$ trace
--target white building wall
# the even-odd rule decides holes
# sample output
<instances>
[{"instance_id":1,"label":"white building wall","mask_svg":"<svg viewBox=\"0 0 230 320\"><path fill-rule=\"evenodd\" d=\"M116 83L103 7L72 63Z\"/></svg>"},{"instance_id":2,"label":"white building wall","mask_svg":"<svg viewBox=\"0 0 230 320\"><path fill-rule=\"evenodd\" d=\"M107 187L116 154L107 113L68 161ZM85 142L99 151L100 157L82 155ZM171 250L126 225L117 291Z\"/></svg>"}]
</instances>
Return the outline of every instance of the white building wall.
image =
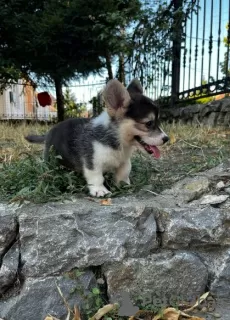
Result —
<instances>
[{"instance_id":1,"label":"white building wall","mask_svg":"<svg viewBox=\"0 0 230 320\"><path fill-rule=\"evenodd\" d=\"M22 81L20 81L20 84L15 85L11 85L13 86L7 88L0 97L0 118L3 119L24 119L25 117L25 102L23 90Z\"/></svg>"},{"instance_id":2,"label":"white building wall","mask_svg":"<svg viewBox=\"0 0 230 320\"><path fill-rule=\"evenodd\" d=\"M28 103L25 98L23 89L22 80L17 85L13 85L4 90L3 94L0 94L0 119L4 120L11 119L35 119L40 120L49 121L57 117L57 112L51 112L49 106L41 107L38 102L38 100L36 104L36 97L34 101L35 106L33 115L32 113L26 114L27 107L26 109L26 103Z\"/></svg>"}]
</instances>

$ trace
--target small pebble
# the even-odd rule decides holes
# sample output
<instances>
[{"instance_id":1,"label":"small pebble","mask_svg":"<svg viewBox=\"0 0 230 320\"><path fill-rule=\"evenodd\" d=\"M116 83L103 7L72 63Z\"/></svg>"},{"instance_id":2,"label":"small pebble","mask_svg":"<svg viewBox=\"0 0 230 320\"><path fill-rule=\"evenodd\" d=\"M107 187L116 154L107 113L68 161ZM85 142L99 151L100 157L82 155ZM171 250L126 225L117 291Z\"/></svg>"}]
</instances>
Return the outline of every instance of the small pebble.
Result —
<instances>
[{"instance_id":1,"label":"small pebble","mask_svg":"<svg viewBox=\"0 0 230 320\"><path fill-rule=\"evenodd\" d=\"M205 313L208 311L207 308L208 307L204 307L200 310Z\"/></svg>"},{"instance_id":2,"label":"small pebble","mask_svg":"<svg viewBox=\"0 0 230 320\"><path fill-rule=\"evenodd\" d=\"M219 181L216 186L217 189L220 190L224 188L225 186L224 182L223 181Z\"/></svg>"},{"instance_id":3,"label":"small pebble","mask_svg":"<svg viewBox=\"0 0 230 320\"><path fill-rule=\"evenodd\" d=\"M105 283L103 279L102 278L98 278L100 279L97 279L97 283L103 285Z\"/></svg>"},{"instance_id":4,"label":"small pebble","mask_svg":"<svg viewBox=\"0 0 230 320\"><path fill-rule=\"evenodd\" d=\"M221 318L221 314L217 313L215 313L212 315L216 318Z\"/></svg>"}]
</instances>

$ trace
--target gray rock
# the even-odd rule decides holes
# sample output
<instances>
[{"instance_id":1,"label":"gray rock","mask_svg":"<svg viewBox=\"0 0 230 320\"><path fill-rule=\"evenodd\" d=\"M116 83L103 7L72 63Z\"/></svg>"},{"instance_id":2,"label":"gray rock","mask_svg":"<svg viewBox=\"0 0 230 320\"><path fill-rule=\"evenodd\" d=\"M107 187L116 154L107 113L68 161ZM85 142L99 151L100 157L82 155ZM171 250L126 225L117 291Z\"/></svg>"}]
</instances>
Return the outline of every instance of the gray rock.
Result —
<instances>
[{"instance_id":1,"label":"gray rock","mask_svg":"<svg viewBox=\"0 0 230 320\"><path fill-rule=\"evenodd\" d=\"M176 297L179 299L191 299L203 293L207 282L208 274L206 267L196 255L186 252L181 252L175 253L168 251L165 252L152 255L145 259L127 259L120 263L106 264L103 269L107 281L108 289L108 293L111 301L119 301L123 292L129 292L132 301L136 302L140 296L145 300L143 301L149 300L149 303L154 305L157 299L163 303L167 304L166 299L172 299Z\"/></svg>"},{"instance_id":2,"label":"gray rock","mask_svg":"<svg viewBox=\"0 0 230 320\"><path fill-rule=\"evenodd\" d=\"M215 269L213 280L210 287L211 291L219 298L229 298L230 296L230 250L228 250L222 258L221 261L221 265L219 265L219 267Z\"/></svg>"},{"instance_id":3,"label":"gray rock","mask_svg":"<svg viewBox=\"0 0 230 320\"><path fill-rule=\"evenodd\" d=\"M185 107L166 108L162 109L161 114L161 118L165 121L171 122L174 121L180 121L181 123L205 125L206 126L211 126L213 127L217 125L227 127L229 127L230 115L230 98L225 98L221 100L213 101L204 104L199 104L189 105Z\"/></svg>"},{"instance_id":4,"label":"gray rock","mask_svg":"<svg viewBox=\"0 0 230 320\"><path fill-rule=\"evenodd\" d=\"M202 124L203 124L207 126L214 127L216 124L218 120L219 113L217 112L212 112L208 113L208 111L205 115L205 116L202 120Z\"/></svg>"},{"instance_id":5,"label":"gray rock","mask_svg":"<svg viewBox=\"0 0 230 320\"><path fill-rule=\"evenodd\" d=\"M96 287L96 281L92 272L88 271L83 274L83 275L76 279L72 279L64 277L51 277L32 279L34 278L28 278L24 283L20 295L12 298L7 301L0 301L0 317L12 320L20 320L31 319L42 320L49 314L60 319L61 318L67 315L68 312L58 291L57 286L59 287L64 297L67 301L72 310L75 305L79 307L83 304L84 298L92 287Z\"/></svg>"},{"instance_id":6,"label":"gray rock","mask_svg":"<svg viewBox=\"0 0 230 320\"><path fill-rule=\"evenodd\" d=\"M224 123L223 121L222 126L227 127L229 127L230 121L230 110L229 108L229 112L225 113L224 119Z\"/></svg>"},{"instance_id":7,"label":"gray rock","mask_svg":"<svg viewBox=\"0 0 230 320\"><path fill-rule=\"evenodd\" d=\"M230 187L226 188L225 187L225 192L229 194L230 194Z\"/></svg>"},{"instance_id":8,"label":"gray rock","mask_svg":"<svg viewBox=\"0 0 230 320\"><path fill-rule=\"evenodd\" d=\"M201 198L200 203L201 205L210 204L219 204L225 202L229 197L229 195L205 195Z\"/></svg>"},{"instance_id":9,"label":"gray rock","mask_svg":"<svg viewBox=\"0 0 230 320\"><path fill-rule=\"evenodd\" d=\"M225 188L225 183L223 181L219 181L216 186L217 191L218 190L221 190Z\"/></svg>"},{"instance_id":10,"label":"gray rock","mask_svg":"<svg viewBox=\"0 0 230 320\"><path fill-rule=\"evenodd\" d=\"M1 260L3 256L6 252L8 247L9 247L16 237L17 235L17 224L14 216L12 215L4 215L4 212L0 210L0 263L1 265Z\"/></svg>"},{"instance_id":11,"label":"gray rock","mask_svg":"<svg viewBox=\"0 0 230 320\"><path fill-rule=\"evenodd\" d=\"M3 259L3 261L0 270L0 295L4 294L7 289L11 287L15 281L17 277L18 268L19 262L19 250L18 245L19 244L15 243L6 254Z\"/></svg>"},{"instance_id":12,"label":"gray rock","mask_svg":"<svg viewBox=\"0 0 230 320\"><path fill-rule=\"evenodd\" d=\"M195 209L195 208L178 209L164 209L164 213L162 217L164 228L164 232L162 235L162 248L171 248L176 249L192 247L208 247L212 245L226 245L230 244L230 231L228 224L230 218L230 214L226 214L220 209L209 207Z\"/></svg>"},{"instance_id":13,"label":"gray rock","mask_svg":"<svg viewBox=\"0 0 230 320\"><path fill-rule=\"evenodd\" d=\"M106 262L120 261L127 257L138 257L147 256L152 250L158 246L156 231L156 224L152 210L148 208L142 203L129 203L111 206L100 206L99 204L84 200L80 200L74 204L59 204L35 206L28 207L19 214L21 247L21 259L24 264L23 273L26 276L41 276L57 274L67 271L75 267L84 267L101 265Z\"/></svg>"},{"instance_id":14,"label":"gray rock","mask_svg":"<svg viewBox=\"0 0 230 320\"><path fill-rule=\"evenodd\" d=\"M225 98L221 100L221 111L224 112L229 112L230 110L230 98Z\"/></svg>"},{"instance_id":15,"label":"gray rock","mask_svg":"<svg viewBox=\"0 0 230 320\"><path fill-rule=\"evenodd\" d=\"M225 181L224 192L228 187L230 176L230 161L226 162L193 178L187 178L177 183L171 188L156 196L145 192L136 195L112 199L112 206L101 206L99 201L95 202L84 199L75 198L73 203L51 203L40 205L26 205L14 212L6 206L0 207L0 250L2 247L2 265L0 271L0 291L6 301L0 300L0 316L11 320L32 319L35 311L41 320L50 312L57 317L66 316L66 310L59 296L55 283L56 275L60 281L61 290L70 300L72 304L80 301L76 295L72 301L69 295L73 288L80 286L77 280L63 278L63 273L76 268L87 268L95 265L102 269L106 277L109 296L114 301L120 299L123 291L129 291L133 300L145 293L145 300L152 299L151 303L165 303L166 298L176 297L180 300L200 295L209 288L219 297L230 298L229 266L230 262L230 203L228 199L218 208L205 204L201 206L202 197L215 189L219 181ZM104 279L99 274L98 284L104 285ZM18 235L19 247L14 243ZM15 277L16 272L20 272L20 278ZM19 284L15 289L15 278Z\"/></svg>"},{"instance_id":16,"label":"gray rock","mask_svg":"<svg viewBox=\"0 0 230 320\"><path fill-rule=\"evenodd\" d=\"M188 203L192 201L192 200L199 199L204 193L208 191L210 186L210 182L208 178L204 176L197 177L193 178L186 178L178 182L170 189L164 190L161 195L168 196L172 196L177 199L177 203L181 205L182 204Z\"/></svg>"}]
</instances>

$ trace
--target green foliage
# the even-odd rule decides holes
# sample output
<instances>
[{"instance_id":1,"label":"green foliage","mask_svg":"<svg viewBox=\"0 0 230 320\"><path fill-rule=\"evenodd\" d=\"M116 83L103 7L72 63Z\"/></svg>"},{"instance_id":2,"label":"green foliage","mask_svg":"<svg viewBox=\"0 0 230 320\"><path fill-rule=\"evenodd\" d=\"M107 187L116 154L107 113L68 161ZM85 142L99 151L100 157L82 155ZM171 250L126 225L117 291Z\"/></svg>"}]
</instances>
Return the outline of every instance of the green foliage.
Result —
<instances>
[{"instance_id":1,"label":"green foliage","mask_svg":"<svg viewBox=\"0 0 230 320\"><path fill-rule=\"evenodd\" d=\"M141 3L137 0L128 1L124 0L117 1L113 0L101 0L98 6L98 1L94 0L63 1L53 0L46 1L42 0L35 1L17 0L10 1L6 7L4 0L0 0L0 4L2 9L0 13L1 28L0 49L0 57L9 61L8 67L14 66L16 70L24 70L25 73L36 75L40 79L44 79L53 83L53 79L59 79L63 82L67 81L80 75L86 75L91 72L98 72L101 68L105 66L104 62L105 52L107 50L113 55L119 53L124 46L119 30L120 25L126 25L133 20L133 16L136 16Z\"/></svg>"},{"instance_id":2,"label":"green foliage","mask_svg":"<svg viewBox=\"0 0 230 320\"><path fill-rule=\"evenodd\" d=\"M95 315L98 310L104 306L109 303L105 298L105 294L101 290L96 287L95 287L86 295L82 295L84 300L83 301L81 312L83 317L83 319L90 319ZM114 309L114 310L104 315L102 319L106 320L118 319L116 320L123 319L124 318L119 317L117 313L118 309Z\"/></svg>"},{"instance_id":3,"label":"green foliage","mask_svg":"<svg viewBox=\"0 0 230 320\"><path fill-rule=\"evenodd\" d=\"M221 71L224 75L225 76L230 76L229 60L227 52L225 52L224 55L224 61L220 63L220 67ZM230 57L230 54L229 55Z\"/></svg>"},{"instance_id":4,"label":"green foliage","mask_svg":"<svg viewBox=\"0 0 230 320\"><path fill-rule=\"evenodd\" d=\"M210 96L212 97L207 97L195 99L194 102L197 104L205 104L214 100L214 97Z\"/></svg>"},{"instance_id":5,"label":"green foliage","mask_svg":"<svg viewBox=\"0 0 230 320\"><path fill-rule=\"evenodd\" d=\"M92 102L93 116L97 116L98 115L102 112L104 107L105 107L103 102L101 100L99 96L100 95L93 97L90 101L91 104Z\"/></svg>"},{"instance_id":6,"label":"green foliage","mask_svg":"<svg viewBox=\"0 0 230 320\"><path fill-rule=\"evenodd\" d=\"M24 74L31 78L38 84L46 85L48 83L55 86L57 98L58 120L64 120L64 108L62 86L67 84L71 80L93 73L99 73L105 67L109 68L111 78L111 65L113 57L127 50L128 38L120 30L128 26L136 17L140 4L140 0L100 0L100 4L95 0L70 0L66 1L52 0L29 1L25 0L12 0L6 4L5 0L0 0L0 28L1 32L0 39L0 77L2 74L0 85L2 89L13 80L17 81L20 75Z\"/></svg>"},{"instance_id":7,"label":"green foliage","mask_svg":"<svg viewBox=\"0 0 230 320\"><path fill-rule=\"evenodd\" d=\"M64 101L65 113L65 117L69 118L70 117L80 117L83 112L87 110L86 105L82 103L77 103L75 96L70 90L68 87L64 93Z\"/></svg>"},{"instance_id":8,"label":"green foliage","mask_svg":"<svg viewBox=\"0 0 230 320\"><path fill-rule=\"evenodd\" d=\"M229 59L230 53L228 57L228 53L227 51L230 45L230 40L228 36L226 37L224 37L223 41L225 45L226 49L226 52L224 54L224 61L220 63L220 67L221 71L224 75L225 76L230 76ZM229 32L229 22L226 26L227 31L227 35Z\"/></svg>"},{"instance_id":9,"label":"green foliage","mask_svg":"<svg viewBox=\"0 0 230 320\"><path fill-rule=\"evenodd\" d=\"M22 78L22 76L21 72L13 67L13 65L2 61L0 64L0 93L1 93L11 84L17 83L20 78Z\"/></svg>"},{"instance_id":10,"label":"green foliage","mask_svg":"<svg viewBox=\"0 0 230 320\"><path fill-rule=\"evenodd\" d=\"M181 39L181 43L185 36L182 32L182 24L189 16L191 12L197 12L199 8L196 1L184 0L186 1L181 1L181 6L175 10L174 4L179 3L180 1L171 1L170 3L167 1L160 1L154 5L152 1L146 1L142 7L142 11L139 17L138 22L135 26L132 37L132 42L134 46L128 58L134 70L134 77L138 76L143 84L146 85L153 83L157 78L157 74L162 73L165 79L169 71L162 69L166 62L172 60L172 54L171 41L175 41L175 39ZM146 72L146 70L151 70L151 72Z\"/></svg>"},{"instance_id":11,"label":"green foliage","mask_svg":"<svg viewBox=\"0 0 230 320\"><path fill-rule=\"evenodd\" d=\"M102 295L99 289L97 288L93 288L87 295L85 301L85 303L83 303L82 310L83 315L88 319L92 317L105 303L105 299L103 299Z\"/></svg>"}]
</instances>

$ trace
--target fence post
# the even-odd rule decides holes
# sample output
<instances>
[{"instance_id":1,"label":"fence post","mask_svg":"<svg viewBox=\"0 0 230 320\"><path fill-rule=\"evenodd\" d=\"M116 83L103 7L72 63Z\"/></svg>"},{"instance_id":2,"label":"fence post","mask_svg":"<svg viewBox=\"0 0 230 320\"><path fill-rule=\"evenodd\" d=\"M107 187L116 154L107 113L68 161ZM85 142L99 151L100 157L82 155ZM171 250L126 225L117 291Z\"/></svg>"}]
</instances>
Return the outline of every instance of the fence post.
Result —
<instances>
[{"instance_id":1,"label":"fence post","mask_svg":"<svg viewBox=\"0 0 230 320\"><path fill-rule=\"evenodd\" d=\"M180 72L181 54L182 32L182 18L181 20L177 19L174 14L173 29L172 31L173 35L172 54L172 77L171 90L172 88L171 97L171 107L173 106L176 101L177 100L180 88ZM174 9L174 13L183 5L183 0L173 0Z\"/></svg>"}]
</instances>

